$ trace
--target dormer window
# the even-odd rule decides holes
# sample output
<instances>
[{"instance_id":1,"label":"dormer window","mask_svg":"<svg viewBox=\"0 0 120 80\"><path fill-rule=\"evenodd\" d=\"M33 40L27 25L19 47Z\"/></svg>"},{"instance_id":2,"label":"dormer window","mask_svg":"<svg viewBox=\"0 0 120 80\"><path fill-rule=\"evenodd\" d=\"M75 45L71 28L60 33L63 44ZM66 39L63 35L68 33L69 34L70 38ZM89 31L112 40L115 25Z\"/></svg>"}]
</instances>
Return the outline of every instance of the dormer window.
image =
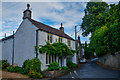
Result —
<instances>
[{"instance_id":1,"label":"dormer window","mask_svg":"<svg viewBox=\"0 0 120 80\"><path fill-rule=\"evenodd\" d=\"M52 43L52 34L48 34L48 43Z\"/></svg>"},{"instance_id":2,"label":"dormer window","mask_svg":"<svg viewBox=\"0 0 120 80\"><path fill-rule=\"evenodd\" d=\"M59 43L62 43L62 37L59 37Z\"/></svg>"}]
</instances>

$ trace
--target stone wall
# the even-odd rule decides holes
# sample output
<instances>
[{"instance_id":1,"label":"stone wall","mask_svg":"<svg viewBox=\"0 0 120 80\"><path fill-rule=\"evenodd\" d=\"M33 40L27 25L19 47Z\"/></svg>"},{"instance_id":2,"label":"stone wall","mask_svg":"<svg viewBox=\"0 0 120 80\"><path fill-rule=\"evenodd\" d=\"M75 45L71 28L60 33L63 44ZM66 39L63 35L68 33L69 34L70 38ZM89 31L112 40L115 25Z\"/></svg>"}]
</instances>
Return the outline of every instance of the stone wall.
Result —
<instances>
[{"instance_id":1,"label":"stone wall","mask_svg":"<svg viewBox=\"0 0 120 80\"><path fill-rule=\"evenodd\" d=\"M116 68L120 68L120 51L118 52L116 52L115 55L107 54L99 59L99 62L107 66L113 67Z\"/></svg>"},{"instance_id":2,"label":"stone wall","mask_svg":"<svg viewBox=\"0 0 120 80\"><path fill-rule=\"evenodd\" d=\"M65 74L66 74L72 70L55 70L53 71L43 71L42 74L49 78L53 78L61 76Z\"/></svg>"}]
</instances>

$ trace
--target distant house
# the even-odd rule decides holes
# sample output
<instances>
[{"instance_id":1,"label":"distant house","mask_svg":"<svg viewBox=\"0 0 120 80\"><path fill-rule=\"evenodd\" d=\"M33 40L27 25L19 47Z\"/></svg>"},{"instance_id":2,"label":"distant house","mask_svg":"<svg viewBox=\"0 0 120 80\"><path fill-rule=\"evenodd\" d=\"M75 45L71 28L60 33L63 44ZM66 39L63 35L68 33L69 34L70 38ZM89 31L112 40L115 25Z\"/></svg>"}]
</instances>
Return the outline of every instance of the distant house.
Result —
<instances>
[{"instance_id":1,"label":"distant house","mask_svg":"<svg viewBox=\"0 0 120 80\"><path fill-rule=\"evenodd\" d=\"M10 64L12 64L13 63L19 65L17 66L22 66L23 62L27 59L33 59L31 58L35 57L34 50L34 46L38 46L40 47L45 45L47 41L48 42L51 43L51 44L55 42L60 42L64 43L70 47L71 49L75 50L75 40L69 36L65 33L64 32L64 28L62 24L59 30L47 25L37 21L33 19L31 19L31 13L32 13L30 9L29 10L30 5L28 4L27 3L27 8L23 13L23 20L19 27L15 33L16 34L3 38L0 42L2 45L2 60L7 59ZM52 56L45 54L39 54L38 57L42 63L41 68L42 70L46 69L51 62L56 61L61 65L61 61L58 56ZM76 56L77 56L75 53L73 57L71 57L72 62L77 64L77 60ZM62 64L64 66L66 66L66 60L68 59L63 57L62 60L63 61Z\"/></svg>"}]
</instances>

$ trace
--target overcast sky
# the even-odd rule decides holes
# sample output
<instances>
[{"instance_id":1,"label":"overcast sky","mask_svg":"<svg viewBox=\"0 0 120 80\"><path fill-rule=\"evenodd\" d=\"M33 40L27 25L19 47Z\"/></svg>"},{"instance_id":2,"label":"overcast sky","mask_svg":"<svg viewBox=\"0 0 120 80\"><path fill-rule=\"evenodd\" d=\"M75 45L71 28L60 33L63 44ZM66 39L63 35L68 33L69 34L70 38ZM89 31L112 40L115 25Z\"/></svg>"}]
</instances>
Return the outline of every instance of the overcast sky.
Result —
<instances>
[{"instance_id":1,"label":"overcast sky","mask_svg":"<svg viewBox=\"0 0 120 80\"><path fill-rule=\"evenodd\" d=\"M11 2L8 0L4 0L4 3L2 0L2 5L0 2L0 8L1 8L0 12L2 12L0 17L2 17L2 20L0 20L1 24L0 22L1 27L0 28L0 39L3 38L5 33L7 33L7 37L8 36L12 34L12 31L16 31L19 26L21 23L23 19L22 20L23 15L23 11L26 10L28 2L30 4L30 8L32 12L32 19L36 20L45 24L53 27L59 29L61 23L63 23L63 27L65 28L65 33L66 33L72 37L74 38L74 28L75 24L80 25L81 25L82 21L82 19L84 16L84 11L87 2L85 2L81 0L82 2L79 2L80 0L76 0L76 2L73 1L69 2L66 0L65 2L61 0L61 1L59 0L59 2L55 0L52 1L54 2L50 2L50 0L47 0L47 2L45 2L42 0L34 0L34 2L31 2L30 0L27 2L27 0L25 0L26 2L21 1L23 0L17 0L20 2L16 2L16 0L12 0L12 2ZM81 33L79 25L77 28L78 34L81 38L81 41L82 43L86 41L90 42L89 41L90 34L88 37L83 37L81 34ZM114 2L112 0L112 3L116 3L117 1L117 4L119 0L115 0ZM107 1L107 4L109 0L103 0L106 1ZM85 0L88 1L90 0ZM40 2L41 1L43 2Z\"/></svg>"}]
</instances>

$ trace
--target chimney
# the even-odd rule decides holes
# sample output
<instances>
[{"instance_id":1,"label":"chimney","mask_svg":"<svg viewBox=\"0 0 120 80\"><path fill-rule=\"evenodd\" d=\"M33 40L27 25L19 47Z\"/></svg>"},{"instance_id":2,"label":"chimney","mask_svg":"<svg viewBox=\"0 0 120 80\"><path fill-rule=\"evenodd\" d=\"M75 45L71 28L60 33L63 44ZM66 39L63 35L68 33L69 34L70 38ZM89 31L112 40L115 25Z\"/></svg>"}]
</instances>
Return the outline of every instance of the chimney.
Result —
<instances>
[{"instance_id":1,"label":"chimney","mask_svg":"<svg viewBox=\"0 0 120 80\"><path fill-rule=\"evenodd\" d=\"M30 9L30 4L27 4L27 8L23 13L23 19L29 18L30 20L31 18L31 13L32 13Z\"/></svg>"},{"instance_id":2,"label":"chimney","mask_svg":"<svg viewBox=\"0 0 120 80\"><path fill-rule=\"evenodd\" d=\"M60 29L59 27L60 31L64 32L64 28L62 23L61 22L61 26Z\"/></svg>"}]
</instances>

